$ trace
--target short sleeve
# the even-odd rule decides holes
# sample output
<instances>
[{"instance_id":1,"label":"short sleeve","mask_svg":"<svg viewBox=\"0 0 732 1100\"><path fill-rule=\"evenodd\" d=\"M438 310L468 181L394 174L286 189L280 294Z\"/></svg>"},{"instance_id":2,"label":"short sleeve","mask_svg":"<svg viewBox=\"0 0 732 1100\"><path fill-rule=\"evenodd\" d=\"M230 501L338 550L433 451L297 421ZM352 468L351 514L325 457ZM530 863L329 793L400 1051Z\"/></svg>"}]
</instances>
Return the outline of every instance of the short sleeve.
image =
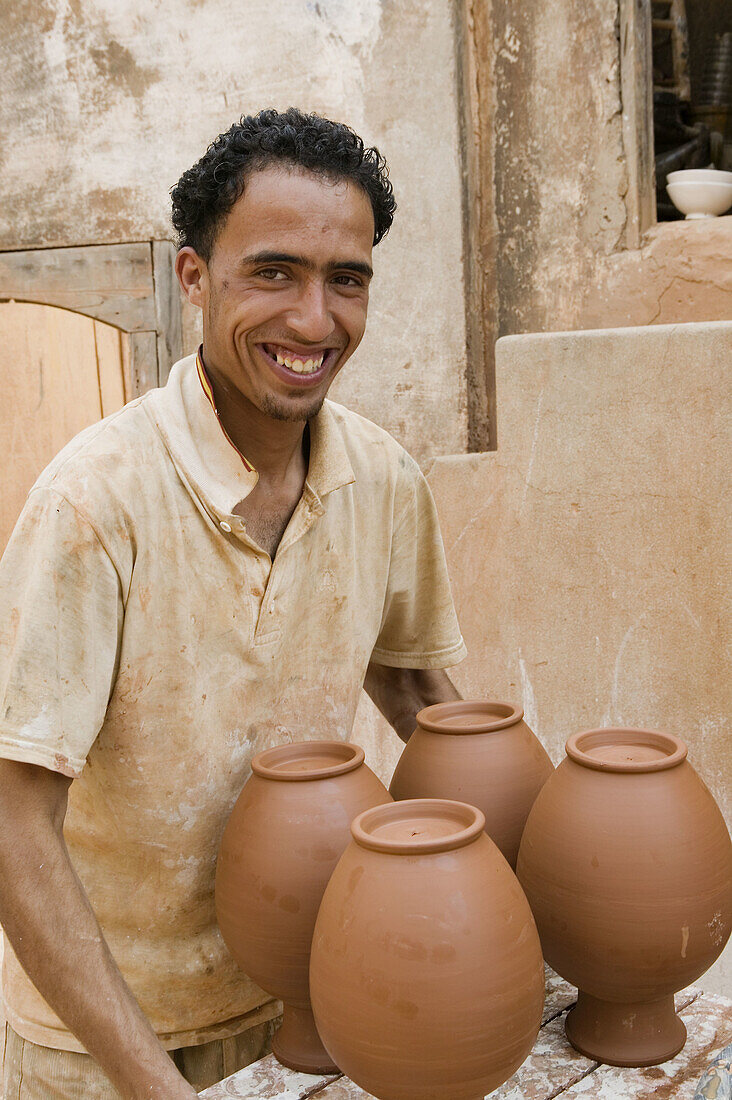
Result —
<instances>
[{"instance_id":1,"label":"short sleeve","mask_svg":"<svg viewBox=\"0 0 732 1100\"><path fill-rule=\"evenodd\" d=\"M387 589L380 631L371 659L375 663L394 667L432 669L451 667L463 659L466 653L452 599L444 551L435 504L428 484L416 463L404 452L401 458L399 476L394 498L394 519Z\"/></svg>"},{"instance_id":2,"label":"short sleeve","mask_svg":"<svg viewBox=\"0 0 732 1100\"><path fill-rule=\"evenodd\" d=\"M103 723L117 668L123 620L121 589L118 573L92 525L61 495L49 487L32 490L0 563L0 757L39 765L73 778L80 776L89 751Z\"/></svg>"}]
</instances>

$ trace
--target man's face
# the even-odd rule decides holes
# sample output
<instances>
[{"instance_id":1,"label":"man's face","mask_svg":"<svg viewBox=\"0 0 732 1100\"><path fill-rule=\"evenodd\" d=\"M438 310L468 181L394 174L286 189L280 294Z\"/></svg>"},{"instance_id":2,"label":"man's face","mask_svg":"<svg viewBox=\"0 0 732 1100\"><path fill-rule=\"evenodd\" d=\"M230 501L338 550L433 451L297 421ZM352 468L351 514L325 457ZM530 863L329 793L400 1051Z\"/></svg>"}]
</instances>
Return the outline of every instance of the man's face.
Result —
<instances>
[{"instance_id":1,"label":"man's face","mask_svg":"<svg viewBox=\"0 0 732 1100\"><path fill-rule=\"evenodd\" d=\"M230 212L215 241L208 264L195 256L200 266L199 300L188 294L203 310L204 356L224 386L232 386L254 406L273 419L304 421L317 413L336 375L361 341L366 323L374 222L370 200L358 185L341 181L332 182L305 171L273 167L254 172L246 181L244 192Z\"/></svg>"}]
</instances>

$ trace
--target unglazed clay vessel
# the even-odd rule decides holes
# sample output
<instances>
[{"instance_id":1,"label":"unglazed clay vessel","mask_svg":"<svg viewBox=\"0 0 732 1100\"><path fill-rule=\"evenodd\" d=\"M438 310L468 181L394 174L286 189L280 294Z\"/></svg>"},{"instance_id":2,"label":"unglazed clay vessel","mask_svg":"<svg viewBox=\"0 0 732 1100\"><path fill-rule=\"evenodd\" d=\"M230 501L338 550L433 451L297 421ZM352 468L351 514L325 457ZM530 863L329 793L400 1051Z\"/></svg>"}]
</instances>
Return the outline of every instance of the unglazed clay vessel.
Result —
<instances>
[{"instance_id":1,"label":"unglazed clay vessel","mask_svg":"<svg viewBox=\"0 0 732 1100\"><path fill-rule=\"evenodd\" d=\"M482 701L455 701L428 706L417 714L417 727L400 756L389 790L395 800L430 797L461 800L478 807L485 815L487 832L514 869L525 822L534 800L553 769L549 756L523 719L523 710L509 703Z\"/></svg>"},{"instance_id":2,"label":"unglazed clay vessel","mask_svg":"<svg viewBox=\"0 0 732 1100\"><path fill-rule=\"evenodd\" d=\"M319 1073L336 1071L319 1038L310 1009L308 972L312 935L320 902L331 873L350 840L350 821L367 808L392 801L384 786L365 764L363 748L338 741L316 741L275 747L257 754L252 761L252 775L244 787L225 829L217 862L215 900L218 923L228 948L243 970L262 988L284 1002L283 1023L273 1040L273 1052L282 1064L302 1072Z\"/></svg>"},{"instance_id":3,"label":"unglazed clay vessel","mask_svg":"<svg viewBox=\"0 0 732 1100\"><path fill-rule=\"evenodd\" d=\"M546 960L559 974L579 988L578 1004L566 1020L566 1033L573 1046L590 1058L620 1066L648 1066L671 1059L683 1047L687 1032L674 1010L673 994L699 978L722 952L732 927L732 847L726 824L708 789L687 761L687 745L668 733L635 729L599 729L576 734L566 744L567 756L542 789L527 820L516 870L534 912Z\"/></svg>"},{"instance_id":4,"label":"unglazed clay vessel","mask_svg":"<svg viewBox=\"0 0 732 1100\"><path fill-rule=\"evenodd\" d=\"M382 1100L479 1100L509 1078L528 1055L540 1027L544 997L544 971L536 925L518 881L494 843L484 834L484 816L478 808L454 801L427 799L393 803L364 812L351 825L353 840L338 863L323 898L315 929L311 957L311 999L319 1032L334 1061L357 1085Z\"/></svg>"}]
</instances>

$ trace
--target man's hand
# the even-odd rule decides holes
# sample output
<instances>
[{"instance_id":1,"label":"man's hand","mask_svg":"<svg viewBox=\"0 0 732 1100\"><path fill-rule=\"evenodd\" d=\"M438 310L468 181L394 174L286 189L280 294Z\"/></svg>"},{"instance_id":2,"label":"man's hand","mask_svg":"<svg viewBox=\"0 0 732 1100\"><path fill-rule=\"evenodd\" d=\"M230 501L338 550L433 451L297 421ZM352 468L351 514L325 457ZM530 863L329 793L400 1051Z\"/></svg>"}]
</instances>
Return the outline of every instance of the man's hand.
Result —
<instances>
[{"instance_id":1,"label":"man's hand","mask_svg":"<svg viewBox=\"0 0 732 1100\"><path fill-rule=\"evenodd\" d=\"M62 832L71 780L38 766L0 759L0 921L20 962L39 992L103 1069L125 1100L187 1100L198 1095L180 1074L164 1050L113 960L87 896L69 858Z\"/></svg>"},{"instance_id":2,"label":"man's hand","mask_svg":"<svg viewBox=\"0 0 732 1100\"><path fill-rule=\"evenodd\" d=\"M457 700L462 698L444 670L428 670L402 669L371 663L368 668L364 684L364 689L403 742L407 742L416 727L416 714L422 708L436 703Z\"/></svg>"}]
</instances>

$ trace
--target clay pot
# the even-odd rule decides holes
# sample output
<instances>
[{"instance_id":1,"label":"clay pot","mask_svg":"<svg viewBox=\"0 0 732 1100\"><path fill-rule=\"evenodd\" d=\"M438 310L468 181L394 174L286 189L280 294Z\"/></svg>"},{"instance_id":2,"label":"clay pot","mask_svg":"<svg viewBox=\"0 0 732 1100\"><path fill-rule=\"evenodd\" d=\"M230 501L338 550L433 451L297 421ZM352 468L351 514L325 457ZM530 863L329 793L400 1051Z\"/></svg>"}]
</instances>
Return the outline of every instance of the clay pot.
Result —
<instances>
[{"instance_id":1,"label":"clay pot","mask_svg":"<svg viewBox=\"0 0 732 1100\"><path fill-rule=\"evenodd\" d=\"M620 1066L649 1066L672 1058L684 1045L687 1032L674 1011L673 994L698 978L722 952L732 926L732 847L725 822L709 791L688 762L686 744L668 733L630 729L599 729L576 734L566 744L567 756L541 791L527 820L516 870L534 912L546 960L559 974L579 988L578 1004L565 1021L569 1042L589 1058Z\"/></svg>"},{"instance_id":2,"label":"clay pot","mask_svg":"<svg viewBox=\"0 0 732 1100\"><path fill-rule=\"evenodd\" d=\"M389 790L395 800L429 797L461 800L478 807L485 815L487 832L514 869L525 821L539 791L554 769L549 756L523 719L523 710L509 703L481 701L459 701L431 705L417 714L418 725L400 756Z\"/></svg>"},{"instance_id":3,"label":"clay pot","mask_svg":"<svg viewBox=\"0 0 732 1100\"><path fill-rule=\"evenodd\" d=\"M387 790L364 762L363 748L334 740L277 746L257 754L252 761L252 775L244 787L225 829L217 863L215 897L218 924L228 948L243 970L262 988L284 1002L283 1024L273 1039L273 1052L284 1065L308 1073L334 1072L336 1068L320 1042L310 1010L308 971L312 934L322 895L335 865L349 842L351 820L365 809L391 800Z\"/></svg>"},{"instance_id":4,"label":"clay pot","mask_svg":"<svg viewBox=\"0 0 732 1100\"><path fill-rule=\"evenodd\" d=\"M339 862L324 895L316 925L311 954L311 995L314 1014L325 1046L344 1073L371 1094L383 1100L477 1100L509 1078L527 1056L539 1030L544 999L544 974L539 940L529 906L515 876L493 842L483 833L484 815L477 808L453 801L426 799L394 803L361 813L351 825L353 840Z\"/></svg>"}]
</instances>

